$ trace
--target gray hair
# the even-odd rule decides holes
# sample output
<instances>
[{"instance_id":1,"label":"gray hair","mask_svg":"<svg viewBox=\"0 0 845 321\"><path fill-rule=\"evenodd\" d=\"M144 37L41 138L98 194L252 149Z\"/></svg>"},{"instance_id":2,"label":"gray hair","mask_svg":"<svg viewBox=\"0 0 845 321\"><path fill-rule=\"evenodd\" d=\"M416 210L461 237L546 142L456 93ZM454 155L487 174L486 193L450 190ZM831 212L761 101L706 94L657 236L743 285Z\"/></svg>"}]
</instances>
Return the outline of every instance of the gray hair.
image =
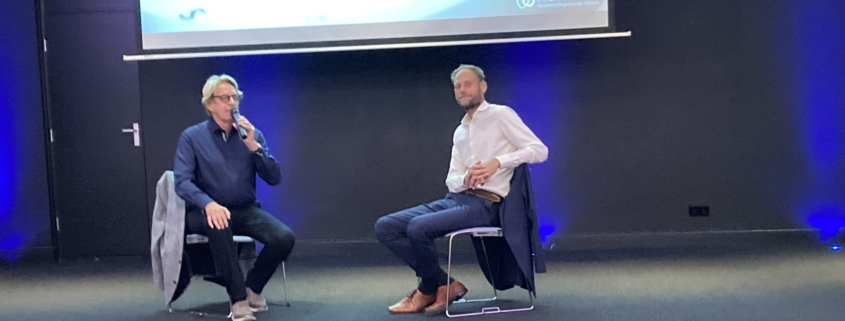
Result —
<instances>
[{"instance_id":1,"label":"gray hair","mask_svg":"<svg viewBox=\"0 0 845 321\"><path fill-rule=\"evenodd\" d=\"M480 82L481 81L485 81L486 79L484 72L481 68L474 65L465 64L461 64L459 67L454 70L451 74L451 79L453 83L456 81L457 76L461 71L465 70L469 70L476 74L478 77Z\"/></svg>"},{"instance_id":2,"label":"gray hair","mask_svg":"<svg viewBox=\"0 0 845 321\"><path fill-rule=\"evenodd\" d=\"M236 80L232 77L225 74L219 75L213 75L208 78L202 90L202 98L201 102L205 105L212 99L213 92L220 83L228 83L233 86L237 94L242 97L243 96L243 92L239 90L238 84Z\"/></svg>"}]
</instances>

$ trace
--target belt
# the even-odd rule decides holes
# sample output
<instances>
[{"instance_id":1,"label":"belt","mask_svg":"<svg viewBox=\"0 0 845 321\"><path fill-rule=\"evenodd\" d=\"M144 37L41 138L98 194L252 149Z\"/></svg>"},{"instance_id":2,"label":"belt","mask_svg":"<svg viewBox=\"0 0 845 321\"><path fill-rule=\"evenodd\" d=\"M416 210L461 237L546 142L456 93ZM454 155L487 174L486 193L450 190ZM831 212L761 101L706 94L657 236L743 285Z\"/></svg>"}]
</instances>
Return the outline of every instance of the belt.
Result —
<instances>
[{"instance_id":1,"label":"belt","mask_svg":"<svg viewBox=\"0 0 845 321\"><path fill-rule=\"evenodd\" d=\"M469 189L462 192L466 194L478 196L496 203L501 201L501 197L495 193L484 190L478 189Z\"/></svg>"}]
</instances>

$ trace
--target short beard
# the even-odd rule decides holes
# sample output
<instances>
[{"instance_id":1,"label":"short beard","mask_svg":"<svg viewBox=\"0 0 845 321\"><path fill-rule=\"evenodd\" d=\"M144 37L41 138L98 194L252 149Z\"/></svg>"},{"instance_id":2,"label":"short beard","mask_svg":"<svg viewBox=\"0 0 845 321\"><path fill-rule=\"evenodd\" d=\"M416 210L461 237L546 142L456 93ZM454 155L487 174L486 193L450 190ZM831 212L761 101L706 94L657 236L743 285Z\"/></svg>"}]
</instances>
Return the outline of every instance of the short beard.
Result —
<instances>
[{"instance_id":1,"label":"short beard","mask_svg":"<svg viewBox=\"0 0 845 321\"><path fill-rule=\"evenodd\" d=\"M476 99L475 97L469 101L467 105L464 105L459 102L459 105L467 111L471 110L480 106L482 102L480 99Z\"/></svg>"}]
</instances>

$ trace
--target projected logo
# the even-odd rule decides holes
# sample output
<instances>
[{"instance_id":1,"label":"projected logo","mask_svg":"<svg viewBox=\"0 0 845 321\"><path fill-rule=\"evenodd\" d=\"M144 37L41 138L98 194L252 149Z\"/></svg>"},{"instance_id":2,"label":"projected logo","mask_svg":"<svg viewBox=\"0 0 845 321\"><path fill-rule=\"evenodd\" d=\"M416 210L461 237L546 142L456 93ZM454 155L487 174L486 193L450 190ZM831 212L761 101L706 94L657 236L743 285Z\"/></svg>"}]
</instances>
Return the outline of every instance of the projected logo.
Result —
<instances>
[{"instance_id":1,"label":"projected logo","mask_svg":"<svg viewBox=\"0 0 845 321\"><path fill-rule=\"evenodd\" d=\"M516 0L517 5L520 9L524 9L529 7L533 7L535 5L536 1L537 0Z\"/></svg>"},{"instance_id":2,"label":"projected logo","mask_svg":"<svg viewBox=\"0 0 845 321\"><path fill-rule=\"evenodd\" d=\"M184 14L180 14L179 16L181 20L192 20L199 14L206 14L205 10L201 8L200 8L190 11L190 13L186 15Z\"/></svg>"}]
</instances>

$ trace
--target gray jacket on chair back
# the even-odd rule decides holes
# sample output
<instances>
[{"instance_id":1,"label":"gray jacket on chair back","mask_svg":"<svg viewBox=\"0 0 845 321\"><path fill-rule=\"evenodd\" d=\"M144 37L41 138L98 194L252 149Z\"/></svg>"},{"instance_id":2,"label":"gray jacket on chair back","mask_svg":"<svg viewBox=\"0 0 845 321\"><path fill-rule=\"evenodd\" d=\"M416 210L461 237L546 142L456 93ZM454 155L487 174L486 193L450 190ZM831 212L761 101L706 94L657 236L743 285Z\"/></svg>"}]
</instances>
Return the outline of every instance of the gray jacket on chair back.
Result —
<instances>
[{"instance_id":1,"label":"gray jacket on chair back","mask_svg":"<svg viewBox=\"0 0 845 321\"><path fill-rule=\"evenodd\" d=\"M151 235L151 258L154 282L158 289L164 291L166 305L171 302L179 280L183 252L185 224L185 202L175 192L174 176L172 171L166 171L159 180L156 187L156 199L153 212Z\"/></svg>"}]
</instances>

